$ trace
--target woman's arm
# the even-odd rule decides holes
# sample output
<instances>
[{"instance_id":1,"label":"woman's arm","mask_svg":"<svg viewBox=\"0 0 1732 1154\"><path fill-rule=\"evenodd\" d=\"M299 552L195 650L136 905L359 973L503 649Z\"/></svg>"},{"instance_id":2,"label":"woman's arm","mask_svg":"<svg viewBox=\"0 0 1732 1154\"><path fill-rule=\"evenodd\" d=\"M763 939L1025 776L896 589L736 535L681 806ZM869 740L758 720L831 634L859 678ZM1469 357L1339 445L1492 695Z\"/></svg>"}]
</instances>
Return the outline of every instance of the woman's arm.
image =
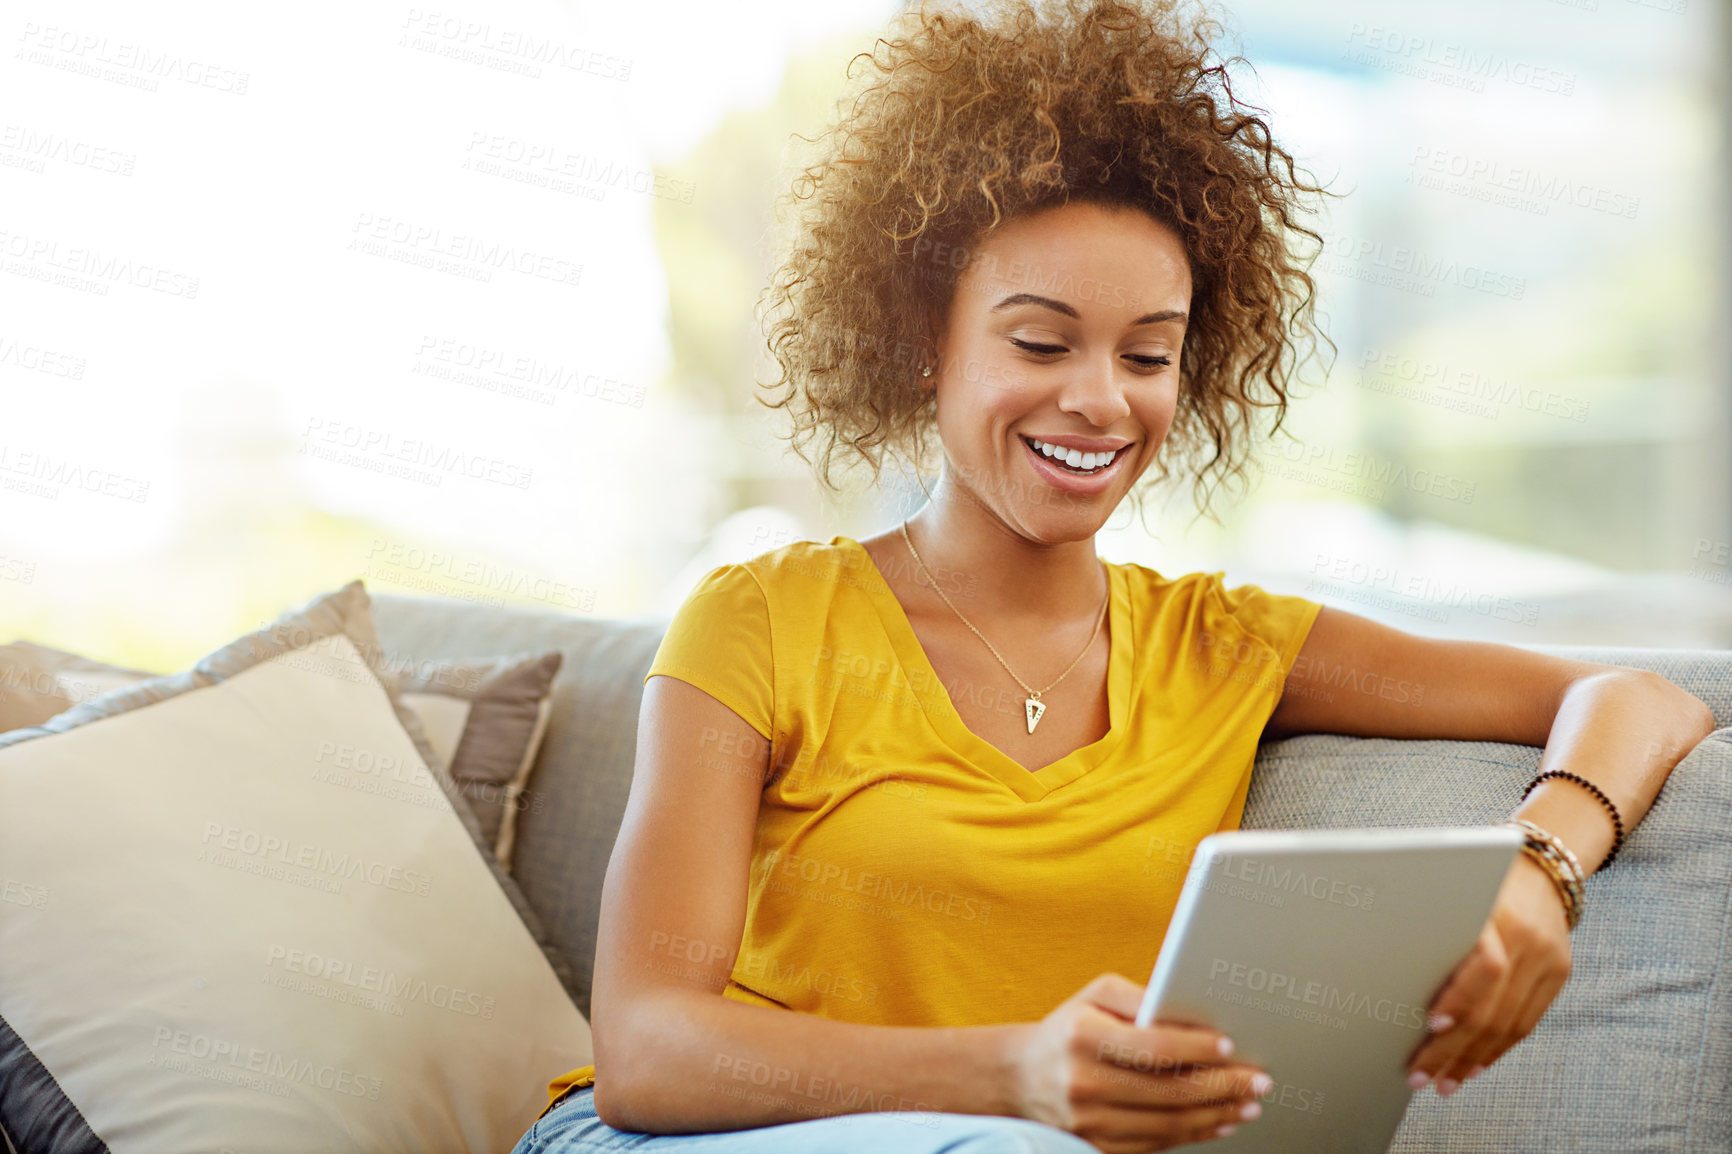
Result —
<instances>
[{"instance_id":1,"label":"woman's arm","mask_svg":"<svg viewBox=\"0 0 1732 1154\"><path fill-rule=\"evenodd\" d=\"M1327 607L1321 610L1286 682L1282 699L1264 732L1267 738L1314 732L1402 738L1501 741L1545 748L1539 771L1568 770L1597 784L1616 803L1628 831L1641 821L1674 765L1715 728L1712 713L1702 701L1655 673L1567 659L1500 644L1425 638ZM1590 873L1609 853L1614 832L1604 808L1581 786L1552 779L1542 783L1514 813L1562 837Z\"/></svg>"},{"instance_id":2,"label":"woman's arm","mask_svg":"<svg viewBox=\"0 0 1732 1154\"><path fill-rule=\"evenodd\" d=\"M1643 819L1673 767L1716 727L1704 702L1655 673L1548 656L1508 645L1423 638L1327 607L1319 613L1265 733L1272 737L1310 731L1389 737L1497 741L1544 747L1538 771L1565 770L1593 782L1614 802L1629 832ZM1437 1078L1443 1095L1499 1057L1534 1028L1570 972L1568 933L1561 902L1547 875L1523 854L1510 872L1478 944L1433 1003L1433 1012L1455 1020L1417 1052L1410 1069ZM1574 782L1548 778L1513 812L1562 838L1590 874L1610 853L1615 833L1609 815L1593 794Z\"/></svg>"},{"instance_id":3,"label":"woman's arm","mask_svg":"<svg viewBox=\"0 0 1732 1154\"><path fill-rule=\"evenodd\" d=\"M1134 1135L1146 1150L1155 1142L1195 1141L1236 1120L1253 1095L1254 1068L1223 1063L1215 1031L1131 1025L1141 987L1123 978L1102 977L1039 1022L949 1029L852 1024L722 998L743 932L757 807L771 761L766 741L718 700L680 680L656 675L645 685L633 786L603 887L592 1010L598 1116L614 1128L662 1133L731 1130L847 1112L921 1110L1034 1117L1085 1135Z\"/></svg>"}]
</instances>

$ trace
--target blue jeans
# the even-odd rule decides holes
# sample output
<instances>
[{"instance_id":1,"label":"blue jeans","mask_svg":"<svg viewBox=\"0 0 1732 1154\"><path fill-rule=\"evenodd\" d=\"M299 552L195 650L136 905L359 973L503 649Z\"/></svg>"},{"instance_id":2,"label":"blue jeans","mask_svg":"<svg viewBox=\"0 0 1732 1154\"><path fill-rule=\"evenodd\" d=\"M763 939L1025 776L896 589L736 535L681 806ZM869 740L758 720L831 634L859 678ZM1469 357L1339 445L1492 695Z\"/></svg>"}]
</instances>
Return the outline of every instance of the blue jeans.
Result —
<instances>
[{"instance_id":1,"label":"blue jeans","mask_svg":"<svg viewBox=\"0 0 1732 1154\"><path fill-rule=\"evenodd\" d=\"M848 1114L745 1130L695 1134L653 1135L617 1131L599 1120L593 1106L593 1087L571 1092L521 1138L510 1154L575 1154L579 1152L639 1150L654 1154L749 1154L758 1150L786 1154L874 1154L885 1150L903 1154L1099 1154L1095 1147L1073 1135L1034 1121L997 1116L907 1112L887 1112Z\"/></svg>"}]
</instances>

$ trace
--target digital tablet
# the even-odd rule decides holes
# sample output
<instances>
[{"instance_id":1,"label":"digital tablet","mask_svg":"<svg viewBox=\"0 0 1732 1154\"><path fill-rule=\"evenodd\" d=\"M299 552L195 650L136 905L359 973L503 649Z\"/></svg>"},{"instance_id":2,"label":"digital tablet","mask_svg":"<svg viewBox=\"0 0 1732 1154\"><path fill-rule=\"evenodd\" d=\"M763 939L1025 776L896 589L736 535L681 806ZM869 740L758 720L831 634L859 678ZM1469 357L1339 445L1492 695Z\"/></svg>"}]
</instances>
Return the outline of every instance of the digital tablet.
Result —
<instances>
[{"instance_id":1,"label":"digital tablet","mask_svg":"<svg viewBox=\"0 0 1732 1154\"><path fill-rule=\"evenodd\" d=\"M1205 1025L1224 1032L1237 1046L1232 1059L1259 1066L1274 1080L1259 1118L1204 1146L1226 1154L1384 1154L1412 1097L1405 1065L1427 1035L1427 1004L1474 945L1524 837L1519 828L1491 827L1227 832L1200 841L1135 1021L1141 1027L1159 1020Z\"/></svg>"}]
</instances>

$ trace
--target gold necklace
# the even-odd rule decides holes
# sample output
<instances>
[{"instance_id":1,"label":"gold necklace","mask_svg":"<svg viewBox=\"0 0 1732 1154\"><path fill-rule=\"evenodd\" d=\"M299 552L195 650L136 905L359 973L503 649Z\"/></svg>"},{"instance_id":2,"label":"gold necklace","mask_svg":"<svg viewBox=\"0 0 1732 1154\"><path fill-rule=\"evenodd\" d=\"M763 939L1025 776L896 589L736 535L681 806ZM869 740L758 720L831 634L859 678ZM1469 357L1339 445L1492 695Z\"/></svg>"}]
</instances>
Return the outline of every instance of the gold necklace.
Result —
<instances>
[{"instance_id":1,"label":"gold necklace","mask_svg":"<svg viewBox=\"0 0 1732 1154\"><path fill-rule=\"evenodd\" d=\"M1085 647L1058 678L1042 690L1035 690L1019 677L992 644L953 604L924 564L910 538L905 520L901 525L901 533L905 542L921 571L926 573L932 587L956 616L985 644L999 662L1027 693L1025 701L1025 715L1028 733L1032 734L1048 706L1040 698L1068 675L1092 647L1094 639L1104 621L1111 597L1110 581L1107 594Z\"/></svg>"}]
</instances>

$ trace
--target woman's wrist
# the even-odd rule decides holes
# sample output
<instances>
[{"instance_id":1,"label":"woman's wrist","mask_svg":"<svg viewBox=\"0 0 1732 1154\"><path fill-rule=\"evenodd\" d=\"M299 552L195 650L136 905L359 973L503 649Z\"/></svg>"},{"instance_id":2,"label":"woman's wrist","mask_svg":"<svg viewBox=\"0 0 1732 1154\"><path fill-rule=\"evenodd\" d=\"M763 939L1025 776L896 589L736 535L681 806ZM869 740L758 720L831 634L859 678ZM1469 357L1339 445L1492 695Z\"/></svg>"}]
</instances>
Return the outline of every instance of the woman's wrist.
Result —
<instances>
[{"instance_id":1,"label":"woman's wrist","mask_svg":"<svg viewBox=\"0 0 1732 1154\"><path fill-rule=\"evenodd\" d=\"M979 1064L982 1076L979 1082L985 1092L979 1113L1018 1117L1024 1116L1024 1096L1022 1055L1034 1026L1030 1022L981 1027L983 1044Z\"/></svg>"},{"instance_id":2,"label":"woman's wrist","mask_svg":"<svg viewBox=\"0 0 1732 1154\"><path fill-rule=\"evenodd\" d=\"M1605 810L1595 798L1571 783L1550 779L1532 791L1511 814L1508 821L1526 820L1549 832L1572 851L1581 867L1584 878L1593 874L1608 858L1614 839L1614 828Z\"/></svg>"},{"instance_id":3,"label":"woman's wrist","mask_svg":"<svg viewBox=\"0 0 1732 1154\"><path fill-rule=\"evenodd\" d=\"M1587 792L1605 810L1604 815L1612 827L1612 840L1608 851L1595 867L1596 870L1610 864L1625 840L1626 828L1618 807L1600 787L1581 775L1567 771L1553 769L1537 775L1522 794L1522 802L1549 781L1564 781Z\"/></svg>"},{"instance_id":4,"label":"woman's wrist","mask_svg":"<svg viewBox=\"0 0 1732 1154\"><path fill-rule=\"evenodd\" d=\"M1584 883L1585 875L1576 856L1562 840L1547 830L1528 820L1517 818L1507 823L1523 832L1525 840L1520 857L1547 877L1563 905L1568 929L1573 930L1580 920L1585 904Z\"/></svg>"}]
</instances>

